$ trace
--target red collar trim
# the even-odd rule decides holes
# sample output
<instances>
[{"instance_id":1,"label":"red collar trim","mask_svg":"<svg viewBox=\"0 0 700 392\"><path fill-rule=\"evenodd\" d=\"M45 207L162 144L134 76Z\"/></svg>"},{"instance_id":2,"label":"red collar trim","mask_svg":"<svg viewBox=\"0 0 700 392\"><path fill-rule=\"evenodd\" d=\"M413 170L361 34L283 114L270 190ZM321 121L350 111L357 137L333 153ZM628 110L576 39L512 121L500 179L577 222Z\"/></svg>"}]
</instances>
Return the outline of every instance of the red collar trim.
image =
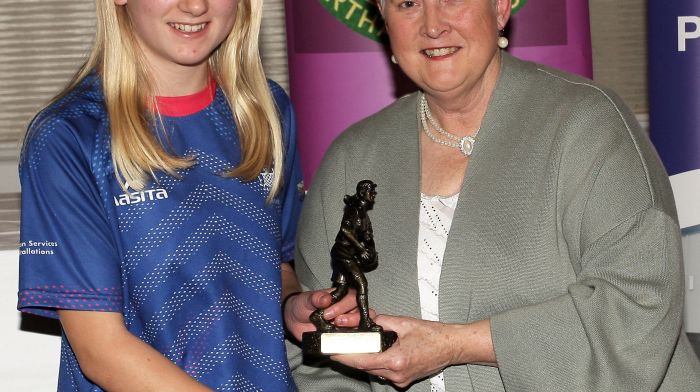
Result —
<instances>
[{"instance_id":1,"label":"red collar trim","mask_svg":"<svg viewBox=\"0 0 700 392\"><path fill-rule=\"evenodd\" d=\"M199 112L211 104L216 93L216 88L217 84L215 78L210 78L210 83L202 90L191 95L170 97L156 96L155 98L158 111L161 115L175 117L187 116Z\"/></svg>"}]
</instances>

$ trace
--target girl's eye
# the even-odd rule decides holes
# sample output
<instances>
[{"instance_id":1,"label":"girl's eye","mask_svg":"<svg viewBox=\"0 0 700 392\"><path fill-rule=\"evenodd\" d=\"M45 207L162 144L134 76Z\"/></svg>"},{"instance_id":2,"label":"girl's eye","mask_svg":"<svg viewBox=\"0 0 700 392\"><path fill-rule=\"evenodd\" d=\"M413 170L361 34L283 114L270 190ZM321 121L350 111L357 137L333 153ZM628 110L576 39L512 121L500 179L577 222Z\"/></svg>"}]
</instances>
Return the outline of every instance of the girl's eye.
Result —
<instances>
[{"instance_id":1,"label":"girl's eye","mask_svg":"<svg viewBox=\"0 0 700 392\"><path fill-rule=\"evenodd\" d=\"M399 7L402 8L410 8L414 6L415 6L415 1L412 1L408 0L410 1L404 1L400 2Z\"/></svg>"}]
</instances>

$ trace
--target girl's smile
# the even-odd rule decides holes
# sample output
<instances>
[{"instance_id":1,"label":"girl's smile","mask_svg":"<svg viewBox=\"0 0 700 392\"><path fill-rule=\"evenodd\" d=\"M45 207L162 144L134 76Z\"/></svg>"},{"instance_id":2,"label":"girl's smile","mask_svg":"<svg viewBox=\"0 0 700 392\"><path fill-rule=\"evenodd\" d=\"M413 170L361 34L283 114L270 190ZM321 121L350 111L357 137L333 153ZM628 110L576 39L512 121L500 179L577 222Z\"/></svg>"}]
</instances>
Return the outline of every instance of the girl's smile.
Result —
<instances>
[{"instance_id":1,"label":"girl's smile","mask_svg":"<svg viewBox=\"0 0 700 392\"><path fill-rule=\"evenodd\" d=\"M207 25L207 23L203 23L192 25L193 24L171 23L167 23L172 27L178 31L184 33L192 34L202 32Z\"/></svg>"},{"instance_id":2,"label":"girl's smile","mask_svg":"<svg viewBox=\"0 0 700 392\"><path fill-rule=\"evenodd\" d=\"M152 69L159 90L157 95L187 95L198 91L207 84L208 76L208 60L213 51L228 37L234 25L237 15L239 0L114 0L115 4L124 7L129 18L132 31L148 65Z\"/></svg>"}]
</instances>

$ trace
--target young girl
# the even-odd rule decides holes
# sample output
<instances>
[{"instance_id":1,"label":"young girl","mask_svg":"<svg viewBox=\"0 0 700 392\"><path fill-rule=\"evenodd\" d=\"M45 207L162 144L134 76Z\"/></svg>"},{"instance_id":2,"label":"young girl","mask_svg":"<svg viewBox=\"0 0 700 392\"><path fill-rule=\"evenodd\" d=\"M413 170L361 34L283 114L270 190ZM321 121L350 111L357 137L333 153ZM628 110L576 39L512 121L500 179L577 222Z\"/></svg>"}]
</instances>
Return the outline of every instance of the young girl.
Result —
<instances>
[{"instance_id":1,"label":"young girl","mask_svg":"<svg viewBox=\"0 0 700 392\"><path fill-rule=\"evenodd\" d=\"M296 280L287 262L292 259L295 226L301 199L300 169L296 152L294 118L288 98L280 87L264 78L257 45L263 4L257 0L97 0L97 37L89 59L67 89L35 118L29 130L20 167L22 185L21 262L19 310L59 318L63 328L59 391L205 391L295 391L285 356L280 299L296 288Z\"/></svg>"}]
</instances>

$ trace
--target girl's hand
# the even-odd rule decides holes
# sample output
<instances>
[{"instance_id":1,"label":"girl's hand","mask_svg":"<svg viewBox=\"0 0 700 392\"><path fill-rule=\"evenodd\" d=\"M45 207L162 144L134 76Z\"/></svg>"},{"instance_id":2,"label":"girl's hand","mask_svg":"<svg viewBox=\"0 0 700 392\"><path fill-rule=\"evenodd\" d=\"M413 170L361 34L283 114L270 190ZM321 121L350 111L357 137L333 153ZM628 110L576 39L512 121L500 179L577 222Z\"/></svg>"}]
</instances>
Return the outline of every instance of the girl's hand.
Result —
<instances>
[{"instance_id":1,"label":"girl's hand","mask_svg":"<svg viewBox=\"0 0 700 392\"><path fill-rule=\"evenodd\" d=\"M295 293L285 301L283 310L286 329L300 342L303 333L316 331L315 325L310 322L309 317L311 313L318 309L324 309L324 319L335 322L337 326L348 327L355 327L359 322L359 312L357 311L356 294L354 290L350 289L345 297L335 304L331 305L332 299L330 293L334 290L330 288L323 290Z\"/></svg>"}]
</instances>

